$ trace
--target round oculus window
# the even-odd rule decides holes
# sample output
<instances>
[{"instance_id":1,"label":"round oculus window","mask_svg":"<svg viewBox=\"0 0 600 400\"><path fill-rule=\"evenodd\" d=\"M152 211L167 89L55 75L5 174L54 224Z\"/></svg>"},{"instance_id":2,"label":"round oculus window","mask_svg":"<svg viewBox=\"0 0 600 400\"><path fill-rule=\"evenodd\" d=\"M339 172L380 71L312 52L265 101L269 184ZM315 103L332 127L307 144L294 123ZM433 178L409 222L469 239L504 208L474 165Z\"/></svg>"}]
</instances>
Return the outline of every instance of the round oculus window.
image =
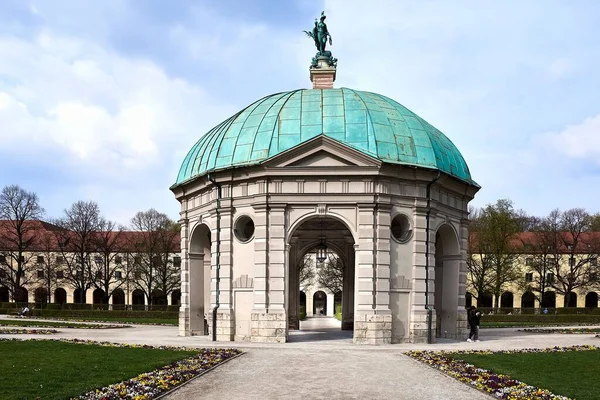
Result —
<instances>
[{"instance_id":1,"label":"round oculus window","mask_svg":"<svg viewBox=\"0 0 600 400\"><path fill-rule=\"evenodd\" d=\"M253 220L248 216L241 216L236 222L234 228L234 233L237 239L242 242L247 242L251 240L254 236L255 228Z\"/></svg>"},{"instance_id":2,"label":"round oculus window","mask_svg":"<svg viewBox=\"0 0 600 400\"><path fill-rule=\"evenodd\" d=\"M391 234L393 238L399 242L403 243L407 242L410 238L412 234L411 224L409 219L406 215L402 214L397 214L393 219L391 225Z\"/></svg>"}]
</instances>

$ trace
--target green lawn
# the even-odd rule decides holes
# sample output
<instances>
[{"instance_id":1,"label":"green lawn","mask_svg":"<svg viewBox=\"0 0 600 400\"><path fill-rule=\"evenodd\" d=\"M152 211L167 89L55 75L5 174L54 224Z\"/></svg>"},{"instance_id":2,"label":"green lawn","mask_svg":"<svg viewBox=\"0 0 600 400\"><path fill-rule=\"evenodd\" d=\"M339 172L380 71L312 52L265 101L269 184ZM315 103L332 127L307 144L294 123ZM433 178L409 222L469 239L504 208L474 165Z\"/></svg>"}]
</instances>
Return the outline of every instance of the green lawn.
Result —
<instances>
[{"instance_id":1,"label":"green lawn","mask_svg":"<svg viewBox=\"0 0 600 400\"><path fill-rule=\"evenodd\" d=\"M48 341L1 341L0 346L0 400L35 399L39 396L42 400L53 399L64 399L80 395L92 389L105 386L131 378L143 372L148 372L177 360L192 356L195 352L170 350L107 347Z\"/></svg>"},{"instance_id":2,"label":"green lawn","mask_svg":"<svg viewBox=\"0 0 600 400\"><path fill-rule=\"evenodd\" d=\"M83 329L90 328L102 328L102 325L98 324L74 323L69 322L51 321L41 321L22 319L24 320L0 320L0 327L4 326L33 327L55 328L68 327L79 327Z\"/></svg>"},{"instance_id":3,"label":"green lawn","mask_svg":"<svg viewBox=\"0 0 600 400\"><path fill-rule=\"evenodd\" d=\"M46 319L50 320L54 319L61 320L92 321L111 322L119 323L148 324L163 324L175 326L179 324L177 319L146 318L132 317L115 317L105 316L83 317L59 317L61 318L46 317L42 316L41 319ZM33 318L32 321L36 321Z\"/></svg>"},{"instance_id":4,"label":"green lawn","mask_svg":"<svg viewBox=\"0 0 600 400\"><path fill-rule=\"evenodd\" d=\"M455 354L451 356L463 360L478 367L490 370L497 374L506 374L527 384L550 390L555 394L567 396L579 400L596 400L600 391L600 381L598 377L600 373L600 350L592 350L588 351L573 351L561 353L527 353L482 355L470 354Z\"/></svg>"},{"instance_id":5,"label":"green lawn","mask_svg":"<svg viewBox=\"0 0 600 400\"><path fill-rule=\"evenodd\" d=\"M535 322L488 322L482 321L480 326L483 328L511 327L521 327L544 326L581 326L590 325L587 323L563 323L557 322L559 323Z\"/></svg>"}]
</instances>

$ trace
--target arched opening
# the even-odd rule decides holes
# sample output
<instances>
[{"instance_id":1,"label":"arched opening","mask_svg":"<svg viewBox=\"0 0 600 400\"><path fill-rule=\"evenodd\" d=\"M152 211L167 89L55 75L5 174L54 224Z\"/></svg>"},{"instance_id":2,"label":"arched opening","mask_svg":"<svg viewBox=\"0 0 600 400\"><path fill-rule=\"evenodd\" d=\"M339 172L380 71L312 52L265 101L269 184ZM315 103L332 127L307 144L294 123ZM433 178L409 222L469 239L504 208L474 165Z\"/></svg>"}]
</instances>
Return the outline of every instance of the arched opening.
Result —
<instances>
[{"instance_id":1,"label":"arched opening","mask_svg":"<svg viewBox=\"0 0 600 400\"><path fill-rule=\"evenodd\" d=\"M151 304L154 305L162 306L167 305L167 296L162 290L158 289L154 289L152 292L151 297Z\"/></svg>"},{"instance_id":2,"label":"arched opening","mask_svg":"<svg viewBox=\"0 0 600 400\"><path fill-rule=\"evenodd\" d=\"M543 296L542 298L542 302L541 307L544 308L556 308L556 295L554 291L546 291Z\"/></svg>"},{"instance_id":3,"label":"arched opening","mask_svg":"<svg viewBox=\"0 0 600 400\"><path fill-rule=\"evenodd\" d=\"M491 293L487 292L483 293L481 293L478 299L477 303L477 307L480 308L492 308L493 306L493 297Z\"/></svg>"},{"instance_id":4,"label":"arched opening","mask_svg":"<svg viewBox=\"0 0 600 400\"><path fill-rule=\"evenodd\" d=\"M171 305L176 306L180 306L181 304L181 290L179 289L177 289L173 291L171 295Z\"/></svg>"},{"instance_id":5,"label":"arched opening","mask_svg":"<svg viewBox=\"0 0 600 400\"><path fill-rule=\"evenodd\" d=\"M465 287L459 284L461 258L457 235L452 227L448 224L444 224L437 230L435 241L435 264L433 277L434 281L434 305L436 320L436 337L456 337L458 333L457 330L458 312L465 312L463 306L459 311L459 303L460 291L465 291Z\"/></svg>"},{"instance_id":6,"label":"arched opening","mask_svg":"<svg viewBox=\"0 0 600 400\"><path fill-rule=\"evenodd\" d=\"M10 295L9 291L7 287L2 286L1 288L0 286L0 302L9 302L10 300Z\"/></svg>"},{"instance_id":7,"label":"arched opening","mask_svg":"<svg viewBox=\"0 0 600 400\"><path fill-rule=\"evenodd\" d=\"M473 301L473 297L471 293L470 292L466 292L465 297L465 308L469 308L472 307Z\"/></svg>"},{"instance_id":8,"label":"arched opening","mask_svg":"<svg viewBox=\"0 0 600 400\"><path fill-rule=\"evenodd\" d=\"M78 288L73 291L73 302L77 304L79 304L83 303L83 298L81 289Z\"/></svg>"},{"instance_id":9,"label":"arched opening","mask_svg":"<svg viewBox=\"0 0 600 400\"><path fill-rule=\"evenodd\" d=\"M528 291L523 294L521 298L521 308L524 309L534 309L535 307L535 296L532 292Z\"/></svg>"},{"instance_id":10,"label":"arched opening","mask_svg":"<svg viewBox=\"0 0 600 400\"><path fill-rule=\"evenodd\" d=\"M16 289L14 296L15 302L20 303L26 303L29 301L29 297L28 290L23 287L20 287Z\"/></svg>"},{"instance_id":11,"label":"arched opening","mask_svg":"<svg viewBox=\"0 0 600 400\"><path fill-rule=\"evenodd\" d=\"M500 308L513 308L514 304L514 297L512 292L503 292L501 296Z\"/></svg>"},{"instance_id":12,"label":"arched opening","mask_svg":"<svg viewBox=\"0 0 600 400\"><path fill-rule=\"evenodd\" d=\"M327 296L324 291L318 290L320 291L315 292L313 296L313 315L318 316L327 316Z\"/></svg>"},{"instance_id":13,"label":"arched opening","mask_svg":"<svg viewBox=\"0 0 600 400\"><path fill-rule=\"evenodd\" d=\"M125 294L123 290L119 288L116 289L112 291L112 302L113 306L124 306L125 304ZM113 307L113 309L121 309L124 307L116 307L118 308Z\"/></svg>"},{"instance_id":14,"label":"arched opening","mask_svg":"<svg viewBox=\"0 0 600 400\"><path fill-rule=\"evenodd\" d=\"M135 289L132 293L132 305L137 306L144 306L145 304L145 297L144 292L140 289Z\"/></svg>"},{"instance_id":15,"label":"arched opening","mask_svg":"<svg viewBox=\"0 0 600 400\"><path fill-rule=\"evenodd\" d=\"M598 306L598 294L595 292L588 292L585 298L585 307L588 308L597 308Z\"/></svg>"},{"instance_id":16,"label":"arched opening","mask_svg":"<svg viewBox=\"0 0 600 400\"><path fill-rule=\"evenodd\" d=\"M189 247L189 276L188 280L189 284L188 294L189 318L185 327L187 334L194 334L205 335L205 319L211 308L210 292L211 272L211 232L209 227L205 224L199 224L193 231L190 238ZM250 336L249 328L250 322L242 324L248 328L247 336ZM183 299L185 305L186 299ZM236 321L236 324L242 321ZM250 314L246 317L250 318Z\"/></svg>"},{"instance_id":17,"label":"arched opening","mask_svg":"<svg viewBox=\"0 0 600 400\"><path fill-rule=\"evenodd\" d=\"M108 299L105 298L105 294L104 290L98 288L93 291L93 304L97 305L98 304L108 304Z\"/></svg>"},{"instance_id":18,"label":"arched opening","mask_svg":"<svg viewBox=\"0 0 600 400\"><path fill-rule=\"evenodd\" d=\"M34 301L37 305L41 305L43 308L48 302L48 293L47 289L42 287L39 287L34 290Z\"/></svg>"},{"instance_id":19,"label":"arched opening","mask_svg":"<svg viewBox=\"0 0 600 400\"><path fill-rule=\"evenodd\" d=\"M298 311L299 315L299 320L303 320L305 319L307 315L306 311L307 303L307 299L306 294L304 291L300 291L299 296L299 307Z\"/></svg>"},{"instance_id":20,"label":"arched opening","mask_svg":"<svg viewBox=\"0 0 600 400\"><path fill-rule=\"evenodd\" d=\"M351 336L338 331L354 331L354 279L355 274L354 237L344 222L331 216L317 217L313 216L300 222L291 230L288 241L290 245L287 262L289 291L285 291L288 298L288 327L292 334L291 341L325 340L329 331L333 335ZM300 330L311 333L293 334L294 330ZM310 318L313 316L327 316L328 318Z\"/></svg>"},{"instance_id":21,"label":"arched opening","mask_svg":"<svg viewBox=\"0 0 600 400\"><path fill-rule=\"evenodd\" d=\"M57 288L54 292L54 302L55 304L59 304L61 305L66 303L67 301L67 293L65 289L61 288Z\"/></svg>"},{"instance_id":22,"label":"arched opening","mask_svg":"<svg viewBox=\"0 0 600 400\"><path fill-rule=\"evenodd\" d=\"M565 294L564 299L564 307L574 308L577 307L577 294L573 292L569 292Z\"/></svg>"}]
</instances>

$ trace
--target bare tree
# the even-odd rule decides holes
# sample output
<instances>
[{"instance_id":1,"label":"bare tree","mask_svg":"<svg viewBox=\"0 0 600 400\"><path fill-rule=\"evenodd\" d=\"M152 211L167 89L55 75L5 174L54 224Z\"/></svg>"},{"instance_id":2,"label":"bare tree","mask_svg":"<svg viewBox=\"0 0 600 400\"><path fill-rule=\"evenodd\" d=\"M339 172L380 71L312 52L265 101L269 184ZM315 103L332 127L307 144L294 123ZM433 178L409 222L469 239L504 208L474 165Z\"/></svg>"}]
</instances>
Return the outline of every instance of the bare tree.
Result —
<instances>
[{"instance_id":1,"label":"bare tree","mask_svg":"<svg viewBox=\"0 0 600 400\"><path fill-rule=\"evenodd\" d=\"M92 201L77 201L64 211L64 216L54 222L63 229L55 231L58 248L63 258L67 273L64 277L79 293L80 298L74 300L86 304L86 292L93 285L91 261L97 246L95 241L103 226L103 221L98 204Z\"/></svg>"},{"instance_id":2,"label":"bare tree","mask_svg":"<svg viewBox=\"0 0 600 400\"><path fill-rule=\"evenodd\" d=\"M145 211L138 212L131 220L132 229L138 234L131 236L134 241L130 246L134 249L134 257L135 261L134 284L143 291L148 304L152 305L157 299L153 299L153 291L157 289L162 291L162 295L166 296L178 286L175 282L175 275L179 275L169 258L175 251L174 238L178 232L173 221L169 219L167 215L152 209Z\"/></svg>"},{"instance_id":3,"label":"bare tree","mask_svg":"<svg viewBox=\"0 0 600 400\"><path fill-rule=\"evenodd\" d=\"M502 292L506 285L518 280L519 270L516 262L519 256L518 249L518 235L523 229L524 221L523 212L515 211L511 201L507 199L500 199L493 205L488 205L482 209L479 221L480 229L477 234L481 252L490 264L491 291L494 297L494 307L498 309Z\"/></svg>"},{"instance_id":4,"label":"bare tree","mask_svg":"<svg viewBox=\"0 0 600 400\"><path fill-rule=\"evenodd\" d=\"M299 286L304 289L310 288L313 284L316 276L316 272L315 263L313 258L314 254L312 253L307 253L302 259L298 265L299 282Z\"/></svg>"},{"instance_id":5,"label":"bare tree","mask_svg":"<svg viewBox=\"0 0 600 400\"><path fill-rule=\"evenodd\" d=\"M541 307L542 306L546 291L550 286L548 274L553 272L557 261L556 256L557 250L556 245L561 234L560 227L560 210L552 210L548 216L540 220L531 228L530 233L522 236L521 241L525 257L525 264L529 273L519 278L518 285L524 292L531 292L537 299Z\"/></svg>"},{"instance_id":6,"label":"bare tree","mask_svg":"<svg viewBox=\"0 0 600 400\"><path fill-rule=\"evenodd\" d=\"M57 262L55 257L53 257L53 253L56 249L56 242L55 235L50 232L44 232L40 236L40 242L38 246L43 253L43 255L38 256L37 270L36 279L46 291L47 301L51 303L51 296L53 292L59 285L61 281L58 277L59 264Z\"/></svg>"},{"instance_id":7,"label":"bare tree","mask_svg":"<svg viewBox=\"0 0 600 400\"><path fill-rule=\"evenodd\" d=\"M575 208L560 213L560 225L561 231L553 247L556 261L553 267L554 279L550 285L559 293L565 296L564 301L564 307L574 306L574 290L581 288L585 288L595 283L598 271L597 260L600 250L600 237L591 231L593 219L587 211L581 208Z\"/></svg>"},{"instance_id":8,"label":"bare tree","mask_svg":"<svg viewBox=\"0 0 600 400\"><path fill-rule=\"evenodd\" d=\"M342 291L343 287L343 283L344 265L341 259L335 253L327 253L328 258L324 262L317 265L317 284L322 287L327 289L334 294Z\"/></svg>"},{"instance_id":9,"label":"bare tree","mask_svg":"<svg viewBox=\"0 0 600 400\"><path fill-rule=\"evenodd\" d=\"M170 295L173 291L181 287L180 277L181 273L180 268L181 266L179 257L174 257L174 254L178 252L179 245L178 241L180 234L180 225L170 220L169 225L157 232L158 238L158 250L160 253L156 267L156 280L155 289L159 290L166 296Z\"/></svg>"},{"instance_id":10,"label":"bare tree","mask_svg":"<svg viewBox=\"0 0 600 400\"><path fill-rule=\"evenodd\" d=\"M469 214L470 218L468 242L468 250L467 261L468 275L475 297L478 301L485 293L490 293L492 289L493 277L492 273L493 269L492 259L488 258L486 252L489 247L486 242L482 239L484 231L486 226L481 217L479 209L471 208Z\"/></svg>"},{"instance_id":11,"label":"bare tree","mask_svg":"<svg viewBox=\"0 0 600 400\"><path fill-rule=\"evenodd\" d=\"M16 185L10 185L4 187L0 193L0 244L4 261L0 263L0 284L7 287L12 298L16 301L28 301L22 296L25 292L23 287L32 279L31 271L33 267L29 262L32 255L29 251L35 244L37 236L36 231L40 228L39 219L44 215L44 209L40 206L38 196L33 192L29 192Z\"/></svg>"},{"instance_id":12,"label":"bare tree","mask_svg":"<svg viewBox=\"0 0 600 400\"><path fill-rule=\"evenodd\" d=\"M93 286L98 289L102 290L103 294L102 304L107 304L114 291L121 288L125 281L123 274L122 258L121 254L124 246L124 228L119 226L114 222L101 218L98 222L98 230L95 234L92 241L95 252L94 260L88 264L89 269L88 274ZM116 262L117 258L121 258L121 263Z\"/></svg>"}]
</instances>

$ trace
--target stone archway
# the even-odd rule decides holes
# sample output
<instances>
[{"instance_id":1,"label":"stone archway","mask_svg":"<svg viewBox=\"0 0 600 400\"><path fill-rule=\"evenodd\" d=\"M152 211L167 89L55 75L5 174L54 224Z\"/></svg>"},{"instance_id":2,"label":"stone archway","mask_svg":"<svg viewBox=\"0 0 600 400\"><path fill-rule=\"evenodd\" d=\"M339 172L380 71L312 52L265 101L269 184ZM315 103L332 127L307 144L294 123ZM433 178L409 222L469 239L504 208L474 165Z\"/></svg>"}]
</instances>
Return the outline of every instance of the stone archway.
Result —
<instances>
[{"instance_id":1,"label":"stone archway","mask_svg":"<svg viewBox=\"0 0 600 400\"><path fill-rule=\"evenodd\" d=\"M124 306L125 304L125 295L124 291L120 288L118 288L112 291L112 299L113 309L121 309L124 307L116 307L116 308L113 306Z\"/></svg>"},{"instance_id":2,"label":"stone archway","mask_svg":"<svg viewBox=\"0 0 600 400\"><path fill-rule=\"evenodd\" d=\"M585 307L588 308L598 308L598 294L595 292L590 292L586 294L585 301Z\"/></svg>"},{"instance_id":3,"label":"stone archway","mask_svg":"<svg viewBox=\"0 0 600 400\"><path fill-rule=\"evenodd\" d=\"M55 304L59 304L61 305L66 303L67 301L67 293L65 289L63 288L56 288L54 292L54 302Z\"/></svg>"},{"instance_id":4,"label":"stone archway","mask_svg":"<svg viewBox=\"0 0 600 400\"><path fill-rule=\"evenodd\" d=\"M500 307L510 309L514 307L514 296L512 292L506 292L502 293L501 298L501 302Z\"/></svg>"},{"instance_id":5,"label":"stone archway","mask_svg":"<svg viewBox=\"0 0 600 400\"><path fill-rule=\"evenodd\" d=\"M327 296L325 292L321 290L318 291L313 294L313 315L319 316L319 315L323 316L327 316Z\"/></svg>"},{"instance_id":6,"label":"stone archway","mask_svg":"<svg viewBox=\"0 0 600 400\"><path fill-rule=\"evenodd\" d=\"M524 309L531 309L535 308L535 296L532 292L528 291L521 296L521 308Z\"/></svg>"},{"instance_id":7,"label":"stone archway","mask_svg":"<svg viewBox=\"0 0 600 400\"><path fill-rule=\"evenodd\" d=\"M11 301L10 300L10 295L9 291L7 287L2 286L1 288L0 286L0 303L7 302Z\"/></svg>"},{"instance_id":8,"label":"stone archway","mask_svg":"<svg viewBox=\"0 0 600 400\"><path fill-rule=\"evenodd\" d=\"M140 289L135 289L132 293L132 305L135 306L144 306L145 304L145 297L144 292Z\"/></svg>"},{"instance_id":9,"label":"stone archway","mask_svg":"<svg viewBox=\"0 0 600 400\"><path fill-rule=\"evenodd\" d=\"M436 337L456 337L458 333L457 330L457 325L459 309L459 281L461 257L457 234L449 224L443 224L438 230L436 234L435 251L435 268L434 279L435 283L434 300L434 307L436 315Z\"/></svg>"},{"instance_id":10,"label":"stone archway","mask_svg":"<svg viewBox=\"0 0 600 400\"><path fill-rule=\"evenodd\" d=\"M186 309L189 315L185 315L185 320L183 325L184 331L179 333L186 335L190 335L194 334L205 335L206 329L205 330L207 316L210 311L210 295L211 261L212 256L211 249L211 231L207 224L198 224L192 232L189 241L189 249L186 269L188 273L187 286L187 294L184 288L182 296L182 304L190 305Z\"/></svg>"},{"instance_id":11,"label":"stone archway","mask_svg":"<svg viewBox=\"0 0 600 400\"><path fill-rule=\"evenodd\" d=\"M322 215L324 216L311 216L297 223L292 229L288 237L289 249L287 262L288 274L288 288L287 295L289 330L296 330L300 328L300 306L304 305L307 314L320 313L315 308L316 293L307 295L301 296L300 280L298 266L300 261L308 254L315 253L317 246L324 242L327 248L326 252L335 254L341 266L340 271L341 288L327 287L312 289L322 291L324 306L322 307L323 315L334 315L336 292L341 291L337 296L341 307L342 320L340 325L342 330L354 330L354 281L355 273L354 236L344 221L335 217Z\"/></svg>"}]
</instances>

